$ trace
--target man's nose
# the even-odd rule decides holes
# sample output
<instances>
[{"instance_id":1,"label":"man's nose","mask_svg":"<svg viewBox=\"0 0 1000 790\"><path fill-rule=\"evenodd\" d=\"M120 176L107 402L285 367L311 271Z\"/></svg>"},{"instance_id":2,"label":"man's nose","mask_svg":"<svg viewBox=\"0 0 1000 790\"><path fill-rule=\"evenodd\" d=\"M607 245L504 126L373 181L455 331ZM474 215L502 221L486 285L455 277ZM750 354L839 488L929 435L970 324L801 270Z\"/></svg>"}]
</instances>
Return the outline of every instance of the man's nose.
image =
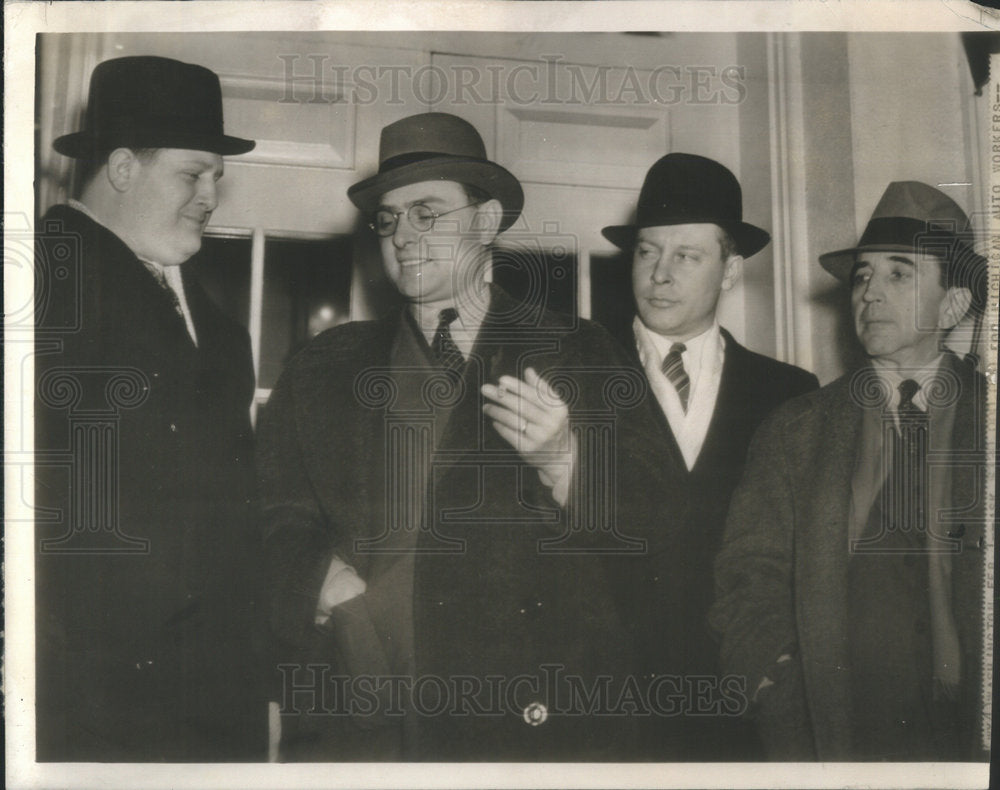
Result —
<instances>
[{"instance_id":1,"label":"man's nose","mask_svg":"<svg viewBox=\"0 0 1000 790\"><path fill-rule=\"evenodd\" d=\"M867 302L883 301L884 297L884 283L881 278L873 275L868 280L865 285L863 293L863 300Z\"/></svg>"},{"instance_id":2,"label":"man's nose","mask_svg":"<svg viewBox=\"0 0 1000 790\"><path fill-rule=\"evenodd\" d=\"M199 204L208 212L214 211L218 204L218 184L214 178L204 178L200 180L197 198Z\"/></svg>"},{"instance_id":3,"label":"man's nose","mask_svg":"<svg viewBox=\"0 0 1000 790\"><path fill-rule=\"evenodd\" d=\"M664 254L660 256L653 268L651 278L657 284L666 284L672 281L673 277L671 259L669 255Z\"/></svg>"},{"instance_id":4,"label":"man's nose","mask_svg":"<svg viewBox=\"0 0 1000 790\"><path fill-rule=\"evenodd\" d=\"M410 244L415 242L419 236L419 232L412 226L406 213L404 212L397 217L397 222L392 236L393 244L397 249L401 249Z\"/></svg>"}]
</instances>

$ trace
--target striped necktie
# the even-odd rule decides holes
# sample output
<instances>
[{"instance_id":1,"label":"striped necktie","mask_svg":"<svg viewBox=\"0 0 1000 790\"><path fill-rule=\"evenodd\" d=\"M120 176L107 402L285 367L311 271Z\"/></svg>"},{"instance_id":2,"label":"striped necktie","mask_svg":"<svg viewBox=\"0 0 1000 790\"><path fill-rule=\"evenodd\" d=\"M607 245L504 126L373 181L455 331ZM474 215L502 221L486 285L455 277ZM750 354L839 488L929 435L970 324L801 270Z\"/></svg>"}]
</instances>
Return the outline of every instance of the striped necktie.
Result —
<instances>
[{"instance_id":1,"label":"striped necktie","mask_svg":"<svg viewBox=\"0 0 1000 790\"><path fill-rule=\"evenodd\" d=\"M450 324L459 316L455 308L450 307L439 311L439 322L431 344L431 348L437 360L448 370L461 371L465 362L463 355L455 343L450 331Z\"/></svg>"},{"instance_id":2,"label":"striped necktie","mask_svg":"<svg viewBox=\"0 0 1000 790\"><path fill-rule=\"evenodd\" d=\"M684 368L682 354L687 349L683 343L674 343L661 364L661 369L664 375L671 382L678 394L685 414L688 407L688 400L690 388L690 380Z\"/></svg>"}]
</instances>

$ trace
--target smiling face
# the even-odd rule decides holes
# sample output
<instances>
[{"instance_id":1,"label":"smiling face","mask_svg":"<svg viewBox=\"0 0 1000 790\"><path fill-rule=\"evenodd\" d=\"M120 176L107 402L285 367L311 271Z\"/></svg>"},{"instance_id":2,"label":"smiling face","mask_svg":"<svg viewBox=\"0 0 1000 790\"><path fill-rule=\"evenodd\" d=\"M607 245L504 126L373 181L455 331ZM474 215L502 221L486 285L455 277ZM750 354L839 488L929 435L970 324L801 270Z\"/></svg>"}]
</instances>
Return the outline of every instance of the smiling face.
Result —
<instances>
[{"instance_id":1,"label":"smiling face","mask_svg":"<svg viewBox=\"0 0 1000 790\"><path fill-rule=\"evenodd\" d=\"M473 223L481 208L473 204L462 184L451 181L424 181L403 186L386 192L381 198L378 208L398 215L396 229L391 236L380 237L380 248L386 274L401 294L410 302L423 304L452 303L464 292L480 284L484 274L483 255L496 233L486 230L488 223ZM429 230L421 231L413 227L406 213L414 205L425 206L440 216Z\"/></svg>"},{"instance_id":2,"label":"smiling face","mask_svg":"<svg viewBox=\"0 0 1000 790\"><path fill-rule=\"evenodd\" d=\"M222 156L210 152L180 149L159 149L148 157L139 157L127 151L133 158L128 162L121 149L111 155L111 165L129 168L127 187L122 194L121 211L121 229L136 255L164 265L177 265L186 261L200 249L202 234L212 213L217 205L217 182L224 172Z\"/></svg>"},{"instance_id":3,"label":"smiling face","mask_svg":"<svg viewBox=\"0 0 1000 790\"><path fill-rule=\"evenodd\" d=\"M734 286L743 258L734 254L723 260L720 228L713 224L684 224L679 225L647 227L639 229L633 256L632 273L633 291L641 320L650 330L678 341L686 341L706 331L713 324L720 293Z\"/></svg>"},{"instance_id":4,"label":"smiling face","mask_svg":"<svg viewBox=\"0 0 1000 790\"><path fill-rule=\"evenodd\" d=\"M966 289L946 289L941 283L941 261L934 256L922 253L896 252L859 252L851 278L851 301L856 333L869 356L903 367L916 368L924 366L937 356L941 331L952 327L961 316L955 314L953 303L957 293Z\"/></svg>"}]
</instances>

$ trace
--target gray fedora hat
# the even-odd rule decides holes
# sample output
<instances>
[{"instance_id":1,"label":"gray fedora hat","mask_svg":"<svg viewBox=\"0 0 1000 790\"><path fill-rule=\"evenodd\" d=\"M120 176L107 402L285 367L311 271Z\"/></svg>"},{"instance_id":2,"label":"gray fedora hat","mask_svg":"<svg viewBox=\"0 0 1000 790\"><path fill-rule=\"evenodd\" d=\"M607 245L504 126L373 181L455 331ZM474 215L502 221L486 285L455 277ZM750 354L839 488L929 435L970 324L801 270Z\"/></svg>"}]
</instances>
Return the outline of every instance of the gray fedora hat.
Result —
<instances>
[{"instance_id":1,"label":"gray fedora hat","mask_svg":"<svg viewBox=\"0 0 1000 790\"><path fill-rule=\"evenodd\" d=\"M822 267L839 280L848 281L859 252L870 251L925 252L941 257L952 272L953 281L971 288L975 297L981 289L986 270L986 259L973 250L973 235L968 217L955 201L935 187L916 181L891 182L883 194L857 244L852 247L819 255Z\"/></svg>"},{"instance_id":2,"label":"gray fedora hat","mask_svg":"<svg viewBox=\"0 0 1000 790\"><path fill-rule=\"evenodd\" d=\"M482 190L501 203L504 213L499 230L506 230L516 221L523 207L524 197L522 188L516 177L503 167L487 159L483 140L475 128L465 120L447 113L423 113L404 118L387 126L382 130L379 149L379 168L376 174L353 185L348 190L348 198L361 210L370 213L376 209L380 198L387 191L420 181L447 180L470 185Z\"/></svg>"},{"instance_id":3,"label":"gray fedora hat","mask_svg":"<svg viewBox=\"0 0 1000 790\"><path fill-rule=\"evenodd\" d=\"M218 76L208 68L167 58L151 56L135 56L108 60L97 65L91 77L83 129L57 138L52 144L57 152L76 158L88 158L117 147L140 148L175 148L205 151L226 155L245 153L255 148L255 141L224 134L221 89Z\"/></svg>"}]
</instances>

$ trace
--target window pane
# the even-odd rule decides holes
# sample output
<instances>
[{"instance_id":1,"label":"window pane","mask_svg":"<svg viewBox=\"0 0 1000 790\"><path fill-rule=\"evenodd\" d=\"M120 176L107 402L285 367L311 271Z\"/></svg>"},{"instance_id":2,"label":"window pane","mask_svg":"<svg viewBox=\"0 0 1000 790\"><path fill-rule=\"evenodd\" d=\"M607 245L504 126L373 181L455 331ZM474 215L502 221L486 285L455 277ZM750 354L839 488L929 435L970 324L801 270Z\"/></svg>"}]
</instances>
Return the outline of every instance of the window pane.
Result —
<instances>
[{"instance_id":1,"label":"window pane","mask_svg":"<svg viewBox=\"0 0 1000 790\"><path fill-rule=\"evenodd\" d=\"M492 255L492 273L493 281L519 302L573 316L577 316L576 301L577 295L576 257L567 246L552 250L540 248L537 244L528 242L521 244L496 245Z\"/></svg>"},{"instance_id":2,"label":"window pane","mask_svg":"<svg viewBox=\"0 0 1000 790\"><path fill-rule=\"evenodd\" d=\"M622 253L613 254L591 254L591 317L618 337L627 337L632 318L636 313L631 284L631 262L628 254Z\"/></svg>"},{"instance_id":3,"label":"window pane","mask_svg":"<svg viewBox=\"0 0 1000 790\"><path fill-rule=\"evenodd\" d=\"M245 327L249 325L251 262L251 238L229 238L204 236L201 251L187 265L192 266L199 280L214 302L231 318Z\"/></svg>"},{"instance_id":4,"label":"window pane","mask_svg":"<svg viewBox=\"0 0 1000 790\"><path fill-rule=\"evenodd\" d=\"M322 240L307 240L268 238L265 243L264 285L260 366L257 387L270 388L274 386L285 363L310 339L324 330L350 320L351 240L347 236Z\"/></svg>"}]
</instances>

